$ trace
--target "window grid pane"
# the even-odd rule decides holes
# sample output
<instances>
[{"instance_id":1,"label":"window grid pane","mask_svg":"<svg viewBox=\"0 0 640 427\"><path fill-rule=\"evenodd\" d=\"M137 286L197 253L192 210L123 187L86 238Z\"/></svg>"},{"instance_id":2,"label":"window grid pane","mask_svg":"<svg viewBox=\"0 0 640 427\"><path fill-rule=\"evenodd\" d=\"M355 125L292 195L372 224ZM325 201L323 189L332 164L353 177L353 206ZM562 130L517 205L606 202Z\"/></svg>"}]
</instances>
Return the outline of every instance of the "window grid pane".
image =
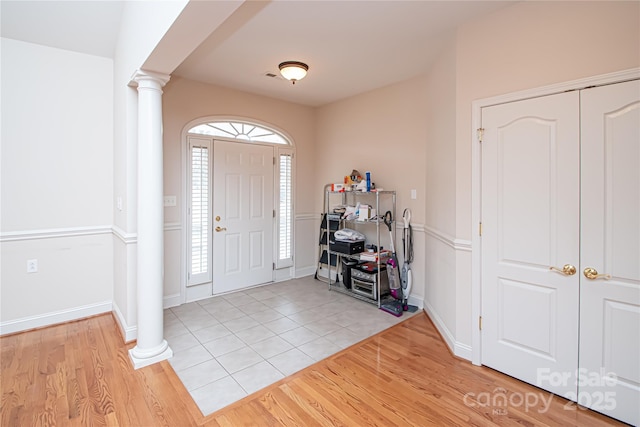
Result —
<instances>
[{"instance_id":1,"label":"window grid pane","mask_svg":"<svg viewBox=\"0 0 640 427\"><path fill-rule=\"evenodd\" d=\"M190 133L218 136L243 140L243 141L273 143L274 144L288 145L288 142L282 136L271 130L251 124L240 122L211 122L213 123L202 124L189 129Z\"/></svg>"},{"instance_id":2,"label":"window grid pane","mask_svg":"<svg viewBox=\"0 0 640 427\"><path fill-rule=\"evenodd\" d=\"M208 237L209 195L209 151L207 147L192 147L192 165L191 193L192 197L191 202L191 275L205 273L208 271Z\"/></svg>"},{"instance_id":3,"label":"window grid pane","mask_svg":"<svg viewBox=\"0 0 640 427\"><path fill-rule=\"evenodd\" d=\"M292 225L292 187L291 155L287 154L280 154L280 183L279 230L279 260L290 259L291 255Z\"/></svg>"}]
</instances>

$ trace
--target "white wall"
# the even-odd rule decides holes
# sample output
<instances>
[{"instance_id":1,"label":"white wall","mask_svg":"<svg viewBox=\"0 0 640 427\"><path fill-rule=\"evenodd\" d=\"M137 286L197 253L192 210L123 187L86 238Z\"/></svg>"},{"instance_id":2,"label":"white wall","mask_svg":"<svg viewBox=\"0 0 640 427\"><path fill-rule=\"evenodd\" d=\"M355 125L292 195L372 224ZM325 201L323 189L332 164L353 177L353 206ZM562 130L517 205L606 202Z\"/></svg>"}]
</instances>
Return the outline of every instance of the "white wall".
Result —
<instances>
[{"instance_id":1,"label":"white wall","mask_svg":"<svg viewBox=\"0 0 640 427\"><path fill-rule=\"evenodd\" d=\"M137 222L136 202L137 198L137 89L129 85L134 74L139 69L168 75L243 2L198 2L183 0L168 1L126 2L124 9L116 48L114 74L115 119L114 168L115 172L113 209L114 213L114 257L118 262L114 267L114 312L126 341L136 338L137 324L137 288L136 284ZM170 265L164 271L172 277L175 273ZM165 259L171 259L171 249L165 251ZM174 236L168 236L169 247L173 246Z\"/></svg>"},{"instance_id":2,"label":"white wall","mask_svg":"<svg viewBox=\"0 0 640 427\"><path fill-rule=\"evenodd\" d=\"M113 294L113 268L111 226L113 221L111 209L113 174L113 129L112 60L3 38L1 42L2 58L2 99L1 238L1 288L2 298L0 320L3 333L39 326L111 310ZM26 262L30 259L38 259L38 272L26 274Z\"/></svg>"},{"instance_id":3,"label":"white wall","mask_svg":"<svg viewBox=\"0 0 640 427\"><path fill-rule=\"evenodd\" d=\"M113 187L115 192L108 209L113 213L114 221L113 250L114 296L113 301L114 311L123 335L127 341L135 339L137 322L136 289L137 213L136 209L137 197L137 89L129 85L134 74L147 61L154 50L183 10L187 2L181 0L162 2L126 2L120 27L114 60L114 80L112 89L115 102L114 117L113 167L114 173Z\"/></svg>"}]
</instances>

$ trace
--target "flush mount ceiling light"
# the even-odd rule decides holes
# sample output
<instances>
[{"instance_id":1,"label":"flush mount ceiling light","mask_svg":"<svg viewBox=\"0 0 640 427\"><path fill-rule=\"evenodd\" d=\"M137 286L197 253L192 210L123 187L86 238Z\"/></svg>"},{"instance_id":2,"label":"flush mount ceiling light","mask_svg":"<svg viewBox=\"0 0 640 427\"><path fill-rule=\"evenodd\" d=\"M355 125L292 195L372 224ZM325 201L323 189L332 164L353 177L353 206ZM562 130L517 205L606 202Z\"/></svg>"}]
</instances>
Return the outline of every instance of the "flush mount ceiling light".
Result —
<instances>
[{"instance_id":1,"label":"flush mount ceiling light","mask_svg":"<svg viewBox=\"0 0 640 427\"><path fill-rule=\"evenodd\" d=\"M296 81L300 80L306 76L308 69L308 65L301 62L295 61L287 61L279 64L279 67L281 75L288 80L292 81L294 85Z\"/></svg>"}]
</instances>

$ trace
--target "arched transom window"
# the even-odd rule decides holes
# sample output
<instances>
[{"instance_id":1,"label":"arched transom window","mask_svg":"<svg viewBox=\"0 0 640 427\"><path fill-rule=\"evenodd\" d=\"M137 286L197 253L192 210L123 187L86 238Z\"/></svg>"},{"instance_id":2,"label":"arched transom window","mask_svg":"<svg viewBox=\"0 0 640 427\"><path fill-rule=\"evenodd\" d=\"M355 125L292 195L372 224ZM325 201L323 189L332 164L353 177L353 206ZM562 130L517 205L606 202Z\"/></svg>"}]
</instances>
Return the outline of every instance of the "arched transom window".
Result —
<instances>
[{"instance_id":1,"label":"arched transom window","mask_svg":"<svg viewBox=\"0 0 640 427\"><path fill-rule=\"evenodd\" d=\"M257 125L238 121L225 121L221 122L214 122L198 125L190 129L189 133L208 135L236 139L248 142L259 142L286 145L289 145L288 141L280 135L273 131Z\"/></svg>"}]
</instances>

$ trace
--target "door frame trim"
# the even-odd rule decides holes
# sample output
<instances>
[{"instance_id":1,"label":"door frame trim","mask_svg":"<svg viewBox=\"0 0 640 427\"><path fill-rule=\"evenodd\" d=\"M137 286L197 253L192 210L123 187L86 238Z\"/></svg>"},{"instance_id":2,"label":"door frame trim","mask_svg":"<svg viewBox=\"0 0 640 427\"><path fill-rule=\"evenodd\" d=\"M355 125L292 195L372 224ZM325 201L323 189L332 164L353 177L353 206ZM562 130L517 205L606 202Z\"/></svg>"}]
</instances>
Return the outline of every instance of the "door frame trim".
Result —
<instances>
[{"instance_id":1,"label":"door frame trim","mask_svg":"<svg viewBox=\"0 0 640 427\"><path fill-rule=\"evenodd\" d=\"M281 146L288 148L295 156L296 150L296 146L294 138L286 131L278 126L272 124L259 119L249 117L232 115L217 115L213 114L196 118L189 121L182 127L180 141L180 154L181 158L180 179L181 194L180 198L181 208L181 218L182 228L180 240L180 293L179 298L180 304L186 303L187 297L187 229L188 213L187 215L188 193L188 184L187 173L189 169L188 162L188 143L187 136L191 128L200 124L217 121L238 121L260 125L278 133L285 137L289 144ZM227 139L223 137L216 137L214 139L226 140L233 142L240 142L233 139ZM261 143L255 143L259 145L271 145L277 148L277 144ZM295 244L295 230L292 239L292 244ZM292 193L296 188L292 186ZM295 175L292 179L295 184ZM295 200L294 202L294 215L295 213ZM212 141L215 137L211 135ZM274 188L274 198L275 196L275 186ZM277 149L273 152L278 153Z\"/></svg>"},{"instance_id":2,"label":"door frame trim","mask_svg":"<svg viewBox=\"0 0 640 427\"><path fill-rule=\"evenodd\" d=\"M640 67L626 70L594 76L507 94L472 101L471 140L472 151L471 230L478 230L482 215L481 184L482 180L481 167L481 144L478 143L476 130L480 128L482 123L481 110L485 107L549 95L562 92L581 89L591 86L598 86L618 83L630 80L640 79ZM481 365L481 334L478 323L482 311L481 278L481 262L482 258L481 247L481 238L478 232L473 231L471 242L472 261L471 270L471 316L472 322L471 329L472 347L471 352L473 365Z\"/></svg>"}]
</instances>

